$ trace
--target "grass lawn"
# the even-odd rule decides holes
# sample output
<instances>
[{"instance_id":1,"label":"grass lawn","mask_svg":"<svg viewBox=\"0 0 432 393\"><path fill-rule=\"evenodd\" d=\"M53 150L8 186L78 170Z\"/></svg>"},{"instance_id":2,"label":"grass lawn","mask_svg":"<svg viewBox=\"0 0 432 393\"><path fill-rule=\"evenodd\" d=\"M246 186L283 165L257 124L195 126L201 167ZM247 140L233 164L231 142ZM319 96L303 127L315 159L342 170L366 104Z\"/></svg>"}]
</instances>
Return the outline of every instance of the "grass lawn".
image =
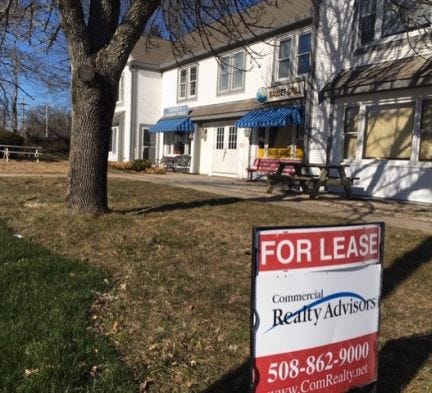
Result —
<instances>
[{"instance_id":1,"label":"grass lawn","mask_svg":"<svg viewBox=\"0 0 432 393\"><path fill-rule=\"evenodd\" d=\"M129 390L125 375L130 374L135 386L128 391L140 391L216 393L248 391L250 269L251 230L254 225L311 225L340 223L344 221L284 208L149 183L117 180L110 182L109 198L113 213L97 218L67 216L64 211L65 182L64 178L0 178L0 217L8 226L28 240L43 247L48 259L57 260L57 268L41 268L49 278L58 274L63 278L44 282L45 290L41 292L35 282L25 282L21 288L6 280L5 293L16 291L5 311L18 320L21 310L26 310L18 296L23 290L34 291L27 302L46 312L46 318L57 326L50 349L39 350L49 358L31 357L32 363L24 360L33 353L32 345L18 344L6 364L22 362L15 378L15 367L1 367L0 385L4 390L5 377L20 383L39 376L36 372L26 379L22 377L23 369L51 370L48 366L76 346L77 355L62 363L46 382L54 384L52 390L18 390L23 391L97 391L96 384L116 382L120 387L113 390L100 387L101 392ZM432 236L387 227L380 344L379 392L432 393ZM125 363L120 370L116 358L105 345L106 353L95 355L94 349L109 341ZM26 335L38 332L39 319L37 311L20 330ZM43 276L33 258L28 257L24 277ZM60 317L77 323L80 336L60 327ZM58 298L69 299L71 304L42 307L55 293ZM113 364L100 369L95 378L88 378L88 365ZM75 269L83 272L79 286L69 274ZM104 294L94 301L88 315L85 310L90 303L95 290ZM112 290L104 289L101 270L108 275ZM4 233L5 240L11 244L27 244ZM55 388L58 379L64 380L66 388ZM2 262L4 276L12 268ZM10 256L16 265L23 258ZM43 338L50 329L46 328L39 333ZM68 317L61 317L58 311L67 312ZM0 332L2 346L5 326ZM81 355L86 359L81 369ZM62 373L60 367L71 368Z\"/></svg>"},{"instance_id":2,"label":"grass lawn","mask_svg":"<svg viewBox=\"0 0 432 393\"><path fill-rule=\"evenodd\" d=\"M108 282L100 270L85 263L56 255L46 249L15 237L0 222L0 246L2 251L0 255L0 354L0 391L5 393L16 392L131 392L132 386L128 372L107 339L96 333L91 326L89 315L89 305L97 293L104 293L110 289Z\"/></svg>"}]
</instances>

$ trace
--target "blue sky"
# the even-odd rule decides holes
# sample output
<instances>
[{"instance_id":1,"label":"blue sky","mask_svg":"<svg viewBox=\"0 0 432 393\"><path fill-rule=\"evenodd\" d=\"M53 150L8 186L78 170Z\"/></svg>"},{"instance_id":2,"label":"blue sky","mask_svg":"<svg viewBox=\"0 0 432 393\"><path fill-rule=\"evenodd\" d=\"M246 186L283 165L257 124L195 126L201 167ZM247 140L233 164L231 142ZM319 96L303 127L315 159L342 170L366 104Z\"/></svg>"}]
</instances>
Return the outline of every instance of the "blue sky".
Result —
<instances>
[{"instance_id":1,"label":"blue sky","mask_svg":"<svg viewBox=\"0 0 432 393\"><path fill-rule=\"evenodd\" d=\"M38 82L33 78L24 78L22 81L22 87L27 94L21 93L19 101L20 103L24 100L27 109L32 106L45 105L49 105L55 107L70 107L70 89L65 89L61 90L51 91L42 84ZM20 44L21 48L26 51L32 52L46 63L45 68L50 70L50 67L60 66L64 68L67 75L69 66L66 60L67 56L65 47L64 38L60 37L60 44L51 51L47 53L44 52L43 43L39 47L31 46L24 44ZM166 29L163 24L160 12L156 17L156 19L161 28L164 39L169 37ZM262 1L260 0L242 0L244 7Z\"/></svg>"}]
</instances>

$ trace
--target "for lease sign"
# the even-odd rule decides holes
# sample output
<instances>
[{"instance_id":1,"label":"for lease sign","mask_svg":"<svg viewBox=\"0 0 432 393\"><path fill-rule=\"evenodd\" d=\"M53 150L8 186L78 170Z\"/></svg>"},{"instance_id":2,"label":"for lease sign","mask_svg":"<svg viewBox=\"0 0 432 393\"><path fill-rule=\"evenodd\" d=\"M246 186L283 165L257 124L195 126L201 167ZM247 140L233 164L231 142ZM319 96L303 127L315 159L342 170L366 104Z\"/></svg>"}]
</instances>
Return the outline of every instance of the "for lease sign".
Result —
<instances>
[{"instance_id":1,"label":"for lease sign","mask_svg":"<svg viewBox=\"0 0 432 393\"><path fill-rule=\"evenodd\" d=\"M254 318L252 330L253 391L257 393L276 393L345 392L354 387L366 385L376 380L377 372L377 340L379 320L379 300L381 283L383 238L383 223L342 226L299 228L259 228L254 231L254 271L252 303Z\"/></svg>"}]
</instances>

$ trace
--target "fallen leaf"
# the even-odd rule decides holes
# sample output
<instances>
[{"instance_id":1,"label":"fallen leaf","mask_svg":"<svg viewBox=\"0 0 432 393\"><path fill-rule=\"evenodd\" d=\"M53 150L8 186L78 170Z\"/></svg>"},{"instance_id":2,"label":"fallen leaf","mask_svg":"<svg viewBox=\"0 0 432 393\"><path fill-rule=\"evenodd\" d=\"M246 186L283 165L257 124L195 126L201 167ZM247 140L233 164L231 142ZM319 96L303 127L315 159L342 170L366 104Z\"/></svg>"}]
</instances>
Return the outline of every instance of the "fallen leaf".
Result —
<instances>
[{"instance_id":1,"label":"fallen leaf","mask_svg":"<svg viewBox=\"0 0 432 393\"><path fill-rule=\"evenodd\" d=\"M147 379L139 385L139 392L141 393L148 392L149 390L150 384L151 386L154 382L154 380L152 379Z\"/></svg>"},{"instance_id":2,"label":"fallen leaf","mask_svg":"<svg viewBox=\"0 0 432 393\"><path fill-rule=\"evenodd\" d=\"M25 369L24 374L27 378L28 377L33 374L39 372L39 369Z\"/></svg>"}]
</instances>

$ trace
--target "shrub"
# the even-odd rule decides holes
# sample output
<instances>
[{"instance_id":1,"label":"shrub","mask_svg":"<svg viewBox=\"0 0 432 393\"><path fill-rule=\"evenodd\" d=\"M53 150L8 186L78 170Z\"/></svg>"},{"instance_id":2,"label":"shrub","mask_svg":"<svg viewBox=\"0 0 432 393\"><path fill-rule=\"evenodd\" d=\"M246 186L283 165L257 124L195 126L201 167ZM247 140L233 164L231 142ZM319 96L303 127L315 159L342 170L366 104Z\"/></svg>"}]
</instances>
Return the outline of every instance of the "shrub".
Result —
<instances>
[{"instance_id":1,"label":"shrub","mask_svg":"<svg viewBox=\"0 0 432 393\"><path fill-rule=\"evenodd\" d=\"M131 170L132 168L132 163L130 162L114 162L110 161L109 163L109 167L113 169L120 170Z\"/></svg>"},{"instance_id":2,"label":"shrub","mask_svg":"<svg viewBox=\"0 0 432 393\"><path fill-rule=\"evenodd\" d=\"M150 161L148 160L141 159L137 159L137 160L132 161L132 170L139 171L143 171L149 168L151 168L152 165Z\"/></svg>"},{"instance_id":3,"label":"shrub","mask_svg":"<svg viewBox=\"0 0 432 393\"><path fill-rule=\"evenodd\" d=\"M147 174L165 174L166 172L166 168L161 166L156 166L146 169L145 172Z\"/></svg>"},{"instance_id":4,"label":"shrub","mask_svg":"<svg viewBox=\"0 0 432 393\"><path fill-rule=\"evenodd\" d=\"M20 135L16 133L2 130L0 130L0 144L22 146L24 143L24 138Z\"/></svg>"}]
</instances>

